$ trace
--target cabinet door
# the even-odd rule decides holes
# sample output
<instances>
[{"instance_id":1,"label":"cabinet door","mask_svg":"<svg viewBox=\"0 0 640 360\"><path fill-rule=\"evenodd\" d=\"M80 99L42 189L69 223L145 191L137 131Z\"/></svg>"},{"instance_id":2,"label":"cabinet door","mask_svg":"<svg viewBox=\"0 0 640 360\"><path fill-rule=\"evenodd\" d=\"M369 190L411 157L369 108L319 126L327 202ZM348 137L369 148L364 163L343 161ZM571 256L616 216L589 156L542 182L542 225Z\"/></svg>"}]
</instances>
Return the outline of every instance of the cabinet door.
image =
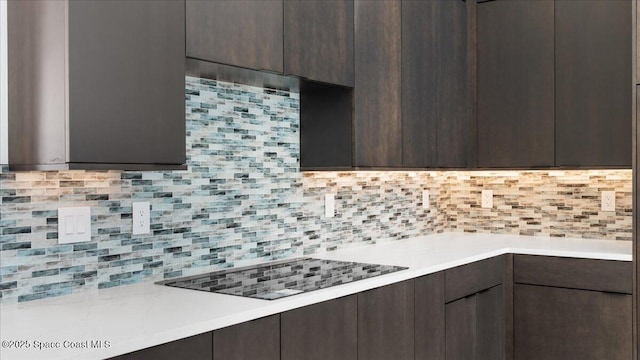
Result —
<instances>
[{"instance_id":1,"label":"cabinet door","mask_svg":"<svg viewBox=\"0 0 640 360\"><path fill-rule=\"evenodd\" d=\"M534 359L562 360L569 359L587 360L592 359L632 359L632 295L528 285L515 284L514 295L514 326L515 358L519 360Z\"/></svg>"},{"instance_id":2,"label":"cabinet door","mask_svg":"<svg viewBox=\"0 0 640 360\"><path fill-rule=\"evenodd\" d=\"M414 358L414 281L410 280L359 293L358 297L358 359L366 360L387 359L401 360Z\"/></svg>"},{"instance_id":3,"label":"cabinet door","mask_svg":"<svg viewBox=\"0 0 640 360\"><path fill-rule=\"evenodd\" d=\"M468 36L468 21L474 17L475 2L438 0L436 1L402 1L402 152L403 165L407 167L468 167L473 163L475 148L475 123L472 111L472 100L470 90L473 79L469 66L475 54L467 52L473 39Z\"/></svg>"},{"instance_id":4,"label":"cabinet door","mask_svg":"<svg viewBox=\"0 0 640 360\"><path fill-rule=\"evenodd\" d=\"M469 360L492 360L505 358L505 302L503 285L499 285L475 294L451 302L446 305L446 360L460 359Z\"/></svg>"},{"instance_id":5,"label":"cabinet door","mask_svg":"<svg viewBox=\"0 0 640 360\"><path fill-rule=\"evenodd\" d=\"M415 279L415 360L445 360L445 306L444 283L444 272L440 272Z\"/></svg>"},{"instance_id":6,"label":"cabinet door","mask_svg":"<svg viewBox=\"0 0 640 360\"><path fill-rule=\"evenodd\" d=\"M354 134L355 166L366 167L396 167L402 165L401 89L401 4L400 0L381 1L355 0L355 80L354 99L355 103L354 126Z\"/></svg>"},{"instance_id":7,"label":"cabinet door","mask_svg":"<svg viewBox=\"0 0 640 360\"><path fill-rule=\"evenodd\" d=\"M632 91L630 84L632 77L632 2L623 0L596 1L584 0L559 0L555 2L556 74L556 166L614 166L631 167L632 147L631 141Z\"/></svg>"},{"instance_id":8,"label":"cabinet door","mask_svg":"<svg viewBox=\"0 0 640 360\"><path fill-rule=\"evenodd\" d=\"M498 285L477 294L476 331L476 360L493 359L497 360L505 358L505 297L503 285Z\"/></svg>"},{"instance_id":9,"label":"cabinet door","mask_svg":"<svg viewBox=\"0 0 640 360\"><path fill-rule=\"evenodd\" d=\"M283 0L237 0L231 1L203 0L187 0L186 5L186 53L188 57L236 66L259 70L266 70L283 73Z\"/></svg>"},{"instance_id":10,"label":"cabinet door","mask_svg":"<svg viewBox=\"0 0 640 360\"><path fill-rule=\"evenodd\" d=\"M352 360L357 358L357 294L337 299L293 310L281 314L281 350L282 360L294 360L303 359L312 360L337 359Z\"/></svg>"},{"instance_id":11,"label":"cabinet door","mask_svg":"<svg viewBox=\"0 0 640 360\"><path fill-rule=\"evenodd\" d=\"M68 6L68 109L69 163L153 164L182 164L186 161L185 130L185 66L184 53L185 37L184 1L153 2L140 0L136 1L69 1Z\"/></svg>"},{"instance_id":12,"label":"cabinet door","mask_svg":"<svg viewBox=\"0 0 640 360\"><path fill-rule=\"evenodd\" d=\"M446 314L446 318L445 322L446 326L446 360L472 360L476 359L476 350L477 346L476 341L477 305L477 295L474 294L457 300L447 304L445 310Z\"/></svg>"},{"instance_id":13,"label":"cabinet door","mask_svg":"<svg viewBox=\"0 0 640 360\"><path fill-rule=\"evenodd\" d=\"M214 331L213 336L213 360L222 360L226 359L243 360L280 360L280 314L267 317L243 323L226 328Z\"/></svg>"},{"instance_id":14,"label":"cabinet door","mask_svg":"<svg viewBox=\"0 0 640 360\"><path fill-rule=\"evenodd\" d=\"M284 6L284 63L284 74L291 74L326 83L350 86L354 86L354 13L353 0L307 0L303 1L285 1Z\"/></svg>"},{"instance_id":15,"label":"cabinet door","mask_svg":"<svg viewBox=\"0 0 640 360\"><path fill-rule=\"evenodd\" d=\"M212 360L212 332L206 333L179 340L119 356L112 358L114 360L146 360L150 359L159 360Z\"/></svg>"},{"instance_id":16,"label":"cabinet door","mask_svg":"<svg viewBox=\"0 0 640 360\"><path fill-rule=\"evenodd\" d=\"M554 1L492 1L478 4L477 12L477 39L478 107L477 111L478 131L478 167L537 167L554 165Z\"/></svg>"}]
</instances>

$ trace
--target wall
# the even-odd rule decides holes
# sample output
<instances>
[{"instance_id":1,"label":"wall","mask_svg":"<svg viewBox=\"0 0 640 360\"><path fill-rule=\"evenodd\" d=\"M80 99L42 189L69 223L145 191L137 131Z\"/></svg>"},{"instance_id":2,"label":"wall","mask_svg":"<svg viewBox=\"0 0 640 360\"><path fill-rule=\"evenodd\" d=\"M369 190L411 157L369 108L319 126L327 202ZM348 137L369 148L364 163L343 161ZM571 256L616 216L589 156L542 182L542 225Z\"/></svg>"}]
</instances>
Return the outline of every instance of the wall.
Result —
<instances>
[{"instance_id":1,"label":"wall","mask_svg":"<svg viewBox=\"0 0 640 360\"><path fill-rule=\"evenodd\" d=\"M229 267L371 243L389 241L449 230L608 238L629 240L631 236L631 170L591 172L407 172L299 172L299 94L187 77L187 154L188 170L168 172L69 171L65 172L8 172L6 165L0 169L0 301L6 303L32 300L86 290L194 274ZM57 246L57 207L89 204L92 208L92 242ZM153 234L135 237L131 233L131 204L135 201L148 201L152 204L151 221ZM618 193L619 212L610 214L598 211L598 190L615 189ZM495 190L495 210L479 209L479 193L484 187ZM323 200L325 193L336 193L336 217L325 219ZM430 190L432 208L422 209L421 190Z\"/></svg>"}]
</instances>

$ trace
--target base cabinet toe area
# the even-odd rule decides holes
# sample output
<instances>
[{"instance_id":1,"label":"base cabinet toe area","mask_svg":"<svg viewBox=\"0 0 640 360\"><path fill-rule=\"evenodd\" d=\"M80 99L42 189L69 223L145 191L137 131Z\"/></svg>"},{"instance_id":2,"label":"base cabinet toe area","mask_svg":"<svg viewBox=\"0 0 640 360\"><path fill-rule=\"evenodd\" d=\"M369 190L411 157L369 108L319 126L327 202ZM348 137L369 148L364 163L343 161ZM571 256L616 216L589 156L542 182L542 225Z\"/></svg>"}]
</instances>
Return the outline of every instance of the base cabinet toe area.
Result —
<instances>
[{"instance_id":1,"label":"base cabinet toe area","mask_svg":"<svg viewBox=\"0 0 640 360\"><path fill-rule=\"evenodd\" d=\"M299 359L392 360L406 359L427 360L499 360L632 359L632 262L508 254L494 257L335 299L306 306L116 357L120 360L154 359L223 360L295 360Z\"/></svg>"}]
</instances>

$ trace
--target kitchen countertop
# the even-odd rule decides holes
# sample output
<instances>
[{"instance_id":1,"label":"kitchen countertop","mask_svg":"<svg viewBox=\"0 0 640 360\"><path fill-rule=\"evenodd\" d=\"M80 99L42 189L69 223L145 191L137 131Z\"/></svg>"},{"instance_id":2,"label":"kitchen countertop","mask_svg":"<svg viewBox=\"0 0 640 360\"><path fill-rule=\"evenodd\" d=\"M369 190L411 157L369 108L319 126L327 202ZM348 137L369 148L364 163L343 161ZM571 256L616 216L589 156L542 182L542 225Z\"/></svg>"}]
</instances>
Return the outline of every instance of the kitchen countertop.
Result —
<instances>
[{"instance_id":1,"label":"kitchen countertop","mask_svg":"<svg viewBox=\"0 0 640 360\"><path fill-rule=\"evenodd\" d=\"M627 261L632 261L632 243L625 241L595 240L466 233L442 233L406 240L388 242L311 255L316 258L402 266L410 269L377 277L271 301L262 300L162 286L149 282L100 290L94 290L61 297L16 304L0 305L0 359L96 359L107 358L285 311L413 278L506 253L586 258ZM8 341L23 341L31 347L22 349L8 348ZM92 347L91 341L102 341L102 348ZM61 347L36 349L45 345Z\"/></svg>"}]
</instances>

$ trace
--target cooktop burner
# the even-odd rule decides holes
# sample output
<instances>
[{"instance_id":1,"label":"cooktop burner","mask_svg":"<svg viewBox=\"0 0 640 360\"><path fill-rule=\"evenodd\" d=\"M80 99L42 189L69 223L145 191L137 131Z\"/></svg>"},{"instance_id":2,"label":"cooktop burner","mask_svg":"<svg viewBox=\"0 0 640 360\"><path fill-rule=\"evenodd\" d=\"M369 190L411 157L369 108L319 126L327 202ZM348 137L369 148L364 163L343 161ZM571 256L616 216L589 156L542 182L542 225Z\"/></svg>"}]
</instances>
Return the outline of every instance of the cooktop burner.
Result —
<instances>
[{"instance_id":1,"label":"cooktop burner","mask_svg":"<svg viewBox=\"0 0 640 360\"><path fill-rule=\"evenodd\" d=\"M305 258L300 258L247 267L225 270L177 279L162 281L158 284L181 288L220 293L267 300L273 300L301 293L322 289L407 269L403 267L361 263Z\"/></svg>"}]
</instances>

